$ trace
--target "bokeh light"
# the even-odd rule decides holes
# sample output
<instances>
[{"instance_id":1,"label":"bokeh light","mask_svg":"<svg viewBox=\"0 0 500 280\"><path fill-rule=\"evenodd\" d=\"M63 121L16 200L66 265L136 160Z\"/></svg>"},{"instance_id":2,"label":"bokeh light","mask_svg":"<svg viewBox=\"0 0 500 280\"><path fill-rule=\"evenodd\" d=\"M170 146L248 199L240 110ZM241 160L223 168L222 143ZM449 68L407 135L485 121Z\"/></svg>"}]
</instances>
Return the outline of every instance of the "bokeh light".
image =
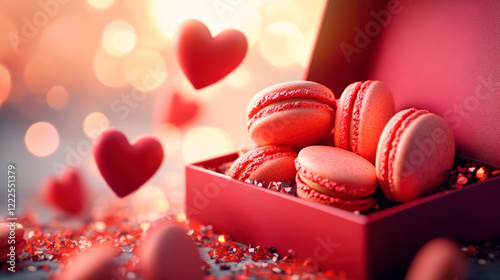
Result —
<instances>
[{"instance_id":1,"label":"bokeh light","mask_svg":"<svg viewBox=\"0 0 500 280\"><path fill-rule=\"evenodd\" d=\"M8 69L1 65L0 66L0 108L2 105L8 97L10 92L11 86L11 77L9 72Z\"/></svg>"},{"instance_id":2,"label":"bokeh light","mask_svg":"<svg viewBox=\"0 0 500 280\"><path fill-rule=\"evenodd\" d=\"M44 56L38 55L32 58L29 62L25 68L24 73L24 80L25 84L29 90L35 93L41 93L45 94L49 89L57 83L57 73L58 71L56 65L48 58Z\"/></svg>"},{"instance_id":3,"label":"bokeh light","mask_svg":"<svg viewBox=\"0 0 500 280\"><path fill-rule=\"evenodd\" d=\"M169 155L174 153L179 150L181 143L181 133L179 129L175 125L168 123L164 123L159 125L155 129L155 135L160 141L166 154Z\"/></svg>"},{"instance_id":4,"label":"bokeh light","mask_svg":"<svg viewBox=\"0 0 500 280\"><path fill-rule=\"evenodd\" d=\"M191 128L186 134L182 146L182 154L185 163L191 163L232 152L234 150L232 141L225 130L216 127L202 126Z\"/></svg>"},{"instance_id":5,"label":"bokeh light","mask_svg":"<svg viewBox=\"0 0 500 280\"><path fill-rule=\"evenodd\" d=\"M267 26L262 34L259 47L263 57L272 65L278 67L285 67L290 66L296 63L296 61L292 55L296 53L296 48L292 44L299 42L303 36L299 28L291 23L287 22L277 22Z\"/></svg>"},{"instance_id":6,"label":"bokeh light","mask_svg":"<svg viewBox=\"0 0 500 280\"><path fill-rule=\"evenodd\" d=\"M20 42L21 44L18 32L16 26L13 21L6 17L0 14L0 34L3 34L0 37L0 58L7 58L14 54L18 51L19 46Z\"/></svg>"},{"instance_id":7,"label":"bokeh light","mask_svg":"<svg viewBox=\"0 0 500 280\"><path fill-rule=\"evenodd\" d=\"M170 203L166 198L164 193L159 187L147 185L142 187L131 196L132 201L132 205L135 211L139 214L149 214L147 213L163 214L167 213L170 209Z\"/></svg>"},{"instance_id":8,"label":"bokeh light","mask_svg":"<svg viewBox=\"0 0 500 280\"><path fill-rule=\"evenodd\" d=\"M170 188L175 188L182 187L185 180L184 179L184 174L176 170L174 170L166 173L165 178L166 185Z\"/></svg>"},{"instance_id":9,"label":"bokeh light","mask_svg":"<svg viewBox=\"0 0 500 280\"><path fill-rule=\"evenodd\" d=\"M47 104L52 108L56 110L60 110L66 107L68 103L69 99L69 96L67 91L64 86L58 85L53 87L48 91L46 99L47 100Z\"/></svg>"},{"instance_id":10,"label":"bokeh light","mask_svg":"<svg viewBox=\"0 0 500 280\"><path fill-rule=\"evenodd\" d=\"M99 81L103 84L109 87L115 88L122 87L128 84L123 74L123 64L122 60L118 57L109 55L100 48L96 53L94 59L94 72Z\"/></svg>"},{"instance_id":11,"label":"bokeh light","mask_svg":"<svg viewBox=\"0 0 500 280\"><path fill-rule=\"evenodd\" d=\"M51 154L58 148L59 144L59 135L57 130L51 123L45 122L36 122L29 127L26 132L25 137L25 143L27 148L30 152L36 156L41 157L47 156Z\"/></svg>"},{"instance_id":12,"label":"bokeh light","mask_svg":"<svg viewBox=\"0 0 500 280\"><path fill-rule=\"evenodd\" d=\"M104 10L110 7L114 4L115 1L113 0L87 0L87 1L91 7L92 7L99 10Z\"/></svg>"},{"instance_id":13,"label":"bokeh light","mask_svg":"<svg viewBox=\"0 0 500 280\"><path fill-rule=\"evenodd\" d=\"M83 124L83 128L86 135L93 139L97 138L100 134L109 128L109 121L107 117L103 113L99 112L92 112L85 117Z\"/></svg>"},{"instance_id":14,"label":"bokeh light","mask_svg":"<svg viewBox=\"0 0 500 280\"><path fill-rule=\"evenodd\" d=\"M116 21L111 23L104 29L102 37L102 47L108 54L116 56L121 56L128 53L135 47L136 43L136 35L135 30L133 26L123 21Z\"/></svg>"},{"instance_id":15,"label":"bokeh light","mask_svg":"<svg viewBox=\"0 0 500 280\"><path fill-rule=\"evenodd\" d=\"M167 75L167 70L165 62L161 55L157 51L147 49L135 52L125 59L124 75L129 84L138 90L145 92L155 90L165 82Z\"/></svg>"},{"instance_id":16,"label":"bokeh light","mask_svg":"<svg viewBox=\"0 0 500 280\"><path fill-rule=\"evenodd\" d=\"M249 83L251 74L249 70L244 66L240 66L234 71L230 74L228 75L226 79L229 84L237 88L245 88Z\"/></svg>"}]
</instances>

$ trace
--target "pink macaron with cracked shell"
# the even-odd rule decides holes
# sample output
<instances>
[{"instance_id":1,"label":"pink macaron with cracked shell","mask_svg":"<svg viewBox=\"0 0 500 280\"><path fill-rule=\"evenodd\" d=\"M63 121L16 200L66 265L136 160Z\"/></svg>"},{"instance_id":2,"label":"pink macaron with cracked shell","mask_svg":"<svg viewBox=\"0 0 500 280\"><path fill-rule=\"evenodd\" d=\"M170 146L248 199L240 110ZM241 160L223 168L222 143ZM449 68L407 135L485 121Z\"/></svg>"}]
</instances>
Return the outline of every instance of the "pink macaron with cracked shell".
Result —
<instances>
[{"instance_id":1,"label":"pink macaron with cracked shell","mask_svg":"<svg viewBox=\"0 0 500 280\"><path fill-rule=\"evenodd\" d=\"M250 136L255 143L260 146L269 145L278 145L289 146L295 148L300 148L314 144L326 136L332 130L335 120L335 115L337 106L335 98L330 89L318 83L307 81L292 81L271 86L257 93L251 100L248 106L247 111L248 120L247 127Z\"/></svg>"},{"instance_id":2,"label":"pink macaron with cracked shell","mask_svg":"<svg viewBox=\"0 0 500 280\"><path fill-rule=\"evenodd\" d=\"M271 145L267 146L263 146L247 152L239 157L232 165L226 174L232 178L244 181L247 180L254 180L260 182L277 182L290 180L294 180L296 172L294 161L297 156L297 154L292 148L283 146Z\"/></svg>"},{"instance_id":3,"label":"pink macaron with cracked shell","mask_svg":"<svg viewBox=\"0 0 500 280\"><path fill-rule=\"evenodd\" d=\"M413 200L421 196L430 189L443 183L447 178L447 170L452 169L455 153L455 142L451 128L443 118L428 111L412 108L398 112L387 124L383 131L378 145L376 163L376 170L381 189L386 197L392 201L401 203Z\"/></svg>"},{"instance_id":4,"label":"pink macaron with cracked shell","mask_svg":"<svg viewBox=\"0 0 500 280\"><path fill-rule=\"evenodd\" d=\"M379 81L368 80L363 82L355 82L346 87L339 101L336 115L335 126L335 133L334 142L336 147L342 148L353 152L362 156L374 164L376 155L378 140L386 124L395 113L395 108L392 94L388 86Z\"/></svg>"},{"instance_id":5,"label":"pink macaron with cracked shell","mask_svg":"<svg viewBox=\"0 0 500 280\"><path fill-rule=\"evenodd\" d=\"M377 187L377 181L375 167L367 160L360 156L346 150L329 146L309 146L300 151L295 161L297 172L296 180L297 186L297 195L302 198L351 211L359 210L364 211L371 209L376 203L376 199L374 195Z\"/></svg>"}]
</instances>

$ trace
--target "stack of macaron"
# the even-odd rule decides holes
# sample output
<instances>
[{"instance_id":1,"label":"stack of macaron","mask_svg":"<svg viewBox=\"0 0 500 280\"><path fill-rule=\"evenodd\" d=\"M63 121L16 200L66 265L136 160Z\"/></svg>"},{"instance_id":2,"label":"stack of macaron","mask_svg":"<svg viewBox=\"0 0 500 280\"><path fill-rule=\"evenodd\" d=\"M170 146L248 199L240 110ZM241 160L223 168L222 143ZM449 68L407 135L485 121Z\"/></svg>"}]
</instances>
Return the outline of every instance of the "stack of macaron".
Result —
<instances>
[{"instance_id":1,"label":"stack of macaron","mask_svg":"<svg viewBox=\"0 0 500 280\"><path fill-rule=\"evenodd\" d=\"M444 119L427 111L413 108L396 113L392 94L388 86L379 81L368 80L363 82L355 82L346 87L338 101L331 90L320 84L308 81L296 81L277 84L260 91L251 100L247 108L248 120L247 127L250 137L258 147L243 154L234 162L226 174L234 179L263 182L295 180L298 197L352 211L367 211L376 204L376 191L379 186L388 200L400 203L418 198L431 188L446 181L446 173L453 165L455 145L451 129Z\"/></svg>"}]
</instances>

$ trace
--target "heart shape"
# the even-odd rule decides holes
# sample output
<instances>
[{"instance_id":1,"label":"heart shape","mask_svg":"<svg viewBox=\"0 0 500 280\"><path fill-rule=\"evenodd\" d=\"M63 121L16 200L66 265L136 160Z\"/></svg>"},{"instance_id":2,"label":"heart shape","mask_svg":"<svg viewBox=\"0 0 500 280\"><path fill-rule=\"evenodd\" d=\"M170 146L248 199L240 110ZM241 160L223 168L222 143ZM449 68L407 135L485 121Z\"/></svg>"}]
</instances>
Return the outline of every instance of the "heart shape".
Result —
<instances>
[{"instance_id":1,"label":"heart shape","mask_svg":"<svg viewBox=\"0 0 500 280\"><path fill-rule=\"evenodd\" d=\"M114 192L120 197L124 197L138 189L141 186L155 173L161 164L163 159L163 149L159 141L152 137L145 137L140 139L131 145L123 134L119 130L111 129L102 133L95 142L93 150L93 154L98 168L102 176Z\"/></svg>"},{"instance_id":2,"label":"heart shape","mask_svg":"<svg viewBox=\"0 0 500 280\"><path fill-rule=\"evenodd\" d=\"M157 123L170 123L178 127L179 127L187 123L195 117L198 113L200 106L196 101L188 100L182 97L182 95L176 92L171 95L166 109L162 106L165 102L162 100L158 101L159 106L156 106L156 117Z\"/></svg>"},{"instance_id":3,"label":"heart shape","mask_svg":"<svg viewBox=\"0 0 500 280\"><path fill-rule=\"evenodd\" d=\"M66 213L76 215L82 212L86 205L87 201L88 193L86 185L83 182L77 170L73 169L68 169L63 173L62 173L59 179L56 177L50 177L45 182L42 189L42 200L54 207Z\"/></svg>"},{"instance_id":4,"label":"heart shape","mask_svg":"<svg viewBox=\"0 0 500 280\"><path fill-rule=\"evenodd\" d=\"M208 28L201 22L195 19L186 21L182 24L174 39L174 50L183 71L193 86L197 89L201 89L218 81L233 71L243 60L246 54L248 47L247 41L245 36L242 32L232 29L225 30L213 38Z\"/></svg>"}]
</instances>

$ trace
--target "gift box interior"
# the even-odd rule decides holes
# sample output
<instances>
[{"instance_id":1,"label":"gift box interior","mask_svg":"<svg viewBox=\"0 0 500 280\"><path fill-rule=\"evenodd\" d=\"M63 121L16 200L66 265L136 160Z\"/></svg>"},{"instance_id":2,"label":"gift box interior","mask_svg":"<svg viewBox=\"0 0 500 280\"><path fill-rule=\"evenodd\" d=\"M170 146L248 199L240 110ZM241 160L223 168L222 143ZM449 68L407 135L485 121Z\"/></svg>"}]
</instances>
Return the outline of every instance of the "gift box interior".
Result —
<instances>
[{"instance_id":1,"label":"gift box interior","mask_svg":"<svg viewBox=\"0 0 500 280\"><path fill-rule=\"evenodd\" d=\"M457 148L456 164L474 163L498 170L500 163L500 133L497 116L500 105L498 76L500 72L498 60L500 38L495 35L498 29L495 13L498 3L491 1L473 4L466 1L427 1L329 1L310 66L304 79L320 82L331 88L338 98L347 85L357 80L378 79L388 84L393 92L397 110L412 107L427 109L445 118L453 129ZM500 205L496 202L500 196L500 177L496 177L455 190L430 195L368 214L354 213L308 201L233 179L208 169L236 159L237 153L186 166L186 211L189 218L213 226L218 231L227 233L245 243L273 246L281 253L293 249L301 259L309 259L324 269L328 268L346 272L348 276L358 279L384 279L403 276L411 259L423 244L434 237L445 236L464 242L500 236L500 225L493 213L500 213Z\"/></svg>"}]
</instances>

